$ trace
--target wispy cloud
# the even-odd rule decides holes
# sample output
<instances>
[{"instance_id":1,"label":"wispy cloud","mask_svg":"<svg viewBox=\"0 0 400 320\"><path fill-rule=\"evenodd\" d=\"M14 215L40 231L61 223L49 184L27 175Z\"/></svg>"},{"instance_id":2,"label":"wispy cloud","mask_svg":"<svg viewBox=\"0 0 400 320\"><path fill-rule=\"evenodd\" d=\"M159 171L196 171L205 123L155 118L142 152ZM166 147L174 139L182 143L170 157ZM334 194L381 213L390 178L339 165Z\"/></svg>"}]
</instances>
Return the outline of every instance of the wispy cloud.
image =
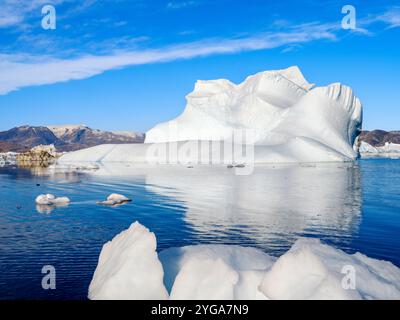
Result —
<instances>
[{"instance_id":1,"label":"wispy cloud","mask_svg":"<svg viewBox=\"0 0 400 320\"><path fill-rule=\"evenodd\" d=\"M51 4L56 6L68 3L74 5L70 10L71 13L75 13L86 9L90 6L94 4L98 0L51 0L53 1L45 0L31 0L27 1L15 0L0 0L0 28L5 28L26 26L29 17L37 11L36 16L41 14L41 9L44 5Z\"/></svg>"},{"instance_id":2,"label":"wispy cloud","mask_svg":"<svg viewBox=\"0 0 400 320\"><path fill-rule=\"evenodd\" d=\"M369 15L361 19L357 19L357 24L362 28L366 28L371 25L377 23L381 23L385 24L388 28L395 28L400 27L400 7L393 7L388 10L382 13L372 15L372 14Z\"/></svg>"},{"instance_id":3,"label":"wispy cloud","mask_svg":"<svg viewBox=\"0 0 400 320\"><path fill-rule=\"evenodd\" d=\"M377 19L377 20L385 23L388 24L389 28L393 28L400 27L400 7L393 8L395 9L390 10L383 14L378 16Z\"/></svg>"},{"instance_id":4,"label":"wispy cloud","mask_svg":"<svg viewBox=\"0 0 400 320\"><path fill-rule=\"evenodd\" d=\"M107 45L106 41L102 47L109 48L96 54L75 54L66 58L51 56L43 56L32 54L0 54L0 94L6 94L24 87L35 86L88 78L107 71L131 66L172 61L221 54L229 54L250 51L299 46L317 40L327 40L334 41L340 39L341 22L333 23L319 23L315 22L293 26L289 25L277 31L239 37L225 38L211 38L182 44L168 45L163 47L138 49L140 42L148 40L144 38L132 38L123 39L122 43L113 41ZM369 21L364 19L360 28L356 33L363 35L367 26L378 21L382 21L390 27L396 27L398 15L391 10ZM128 46L121 49L121 45Z\"/></svg>"},{"instance_id":5,"label":"wispy cloud","mask_svg":"<svg viewBox=\"0 0 400 320\"><path fill-rule=\"evenodd\" d=\"M187 1L171 1L167 3L167 8L170 9L180 9L197 5L200 3L198 1L190 0Z\"/></svg>"},{"instance_id":6,"label":"wispy cloud","mask_svg":"<svg viewBox=\"0 0 400 320\"><path fill-rule=\"evenodd\" d=\"M263 33L255 36L227 39L214 38L183 44L172 45L155 49L120 51L104 55L86 55L71 59L63 59L23 54L25 55L6 54L0 55L0 94L5 94L24 87L48 84L88 78L106 71L130 66L192 58L217 54L224 54L274 48L289 44L302 43L320 39L335 39L336 37L333 31L338 26L325 24L307 24L294 28L287 32L273 33Z\"/></svg>"}]
</instances>

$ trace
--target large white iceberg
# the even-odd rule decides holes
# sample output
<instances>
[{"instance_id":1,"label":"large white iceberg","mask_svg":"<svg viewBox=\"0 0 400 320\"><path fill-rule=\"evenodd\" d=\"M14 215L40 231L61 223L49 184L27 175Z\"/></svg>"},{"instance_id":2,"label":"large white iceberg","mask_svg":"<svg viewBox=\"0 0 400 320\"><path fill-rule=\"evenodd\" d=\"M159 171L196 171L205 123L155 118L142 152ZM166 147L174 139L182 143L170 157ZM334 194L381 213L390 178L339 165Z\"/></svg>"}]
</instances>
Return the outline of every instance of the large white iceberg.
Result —
<instances>
[{"instance_id":1,"label":"large white iceberg","mask_svg":"<svg viewBox=\"0 0 400 320\"><path fill-rule=\"evenodd\" d=\"M292 150L293 145L300 144L303 148L316 149L338 156L352 159L356 157L353 144L361 129L362 115L361 102L354 95L351 89L339 83L335 83L325 87L315 87L307 82L297 67L293 67L283 70L261 72L249 77L238 86L226 79L207 81L198 81L193 92L187 96L187 105L182 115L172 121L158 125L146 133L146 143L152 143L193 140L221 140L230 138L233 130L243 129L253 131L252 143L270 147L272 152L284 154L290 152L296 155L296 151Z\"/></svg>"},{"instance_id":2,"label":"large white iceberg","mask_svg":"<svg viewBox=\"0 0 400 320\"><path fill-rule=\"evenodd\" d=\"M266 71L249 77L243 82L237 85L225 79L197 82L194 91L187 96L187 105L183 113L174 120L157 125L146 133L145 144L117 146L113 145L100 146L67 154L61 158L61 162L83 161L116 162L130 161L139 162L152 162L165 159L167 152L171 157L171 148L168 152L163 144L177 142L176 151L180 162L203 162L212 152L214 161L217 153L220 164L231 160L226 153L219 157L222 146L216 143L204 148L194 146L196 141L232 142L236 151L236 145L254 145L254 162L296 162L341 161L354 160L358 155L358 150L353 145L361 129L362 119L362 109L360 101L353 93L352 89L339 83L335 83L324 87L315 87L307 82L297 67L292 67L284 70ZM203 153L207 148L207 156ZM188 147L187 142L193 143Z\"/></svg>"},{"instance_id":3,"label":"large white iceberg","mask_svg":"<svg viewBox=\"0 0 400 320\"><path fill-rule=\"evenodd\" d=\"M299 239L290 250L278 258L272 257L257 249L237 246L221 245L201 245L166 249L158 255L156 251L156 236L137 222L124 231L103 247L96 270L89 288L89 298L96 299L245 299L400 299L400 269L388 262L372 259L358 253L352 255L323 244L317 239Z\"/></svg>"}]
</instances>

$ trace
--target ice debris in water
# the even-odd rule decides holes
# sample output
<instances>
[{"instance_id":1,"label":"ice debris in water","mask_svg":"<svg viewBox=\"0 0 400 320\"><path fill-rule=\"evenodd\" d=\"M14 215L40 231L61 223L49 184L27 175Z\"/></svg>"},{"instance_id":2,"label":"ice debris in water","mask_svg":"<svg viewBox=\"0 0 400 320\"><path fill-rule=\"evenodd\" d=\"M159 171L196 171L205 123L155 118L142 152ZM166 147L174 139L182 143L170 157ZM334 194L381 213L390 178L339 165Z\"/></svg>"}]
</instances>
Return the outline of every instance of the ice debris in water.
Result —
<instances>
[{"instance_id":1,"label":"ice debris in water","mask_svg":"<svg viewBox=\"0 0 400 320\"><path fill-rule=\"evenodd\" d=\"M64 205L70 203L70 199L67 197L58 197L58 199L55 195L51 194L41 194L43 195L39 195L35 200L36 204L41 205L46 205L50 206L55 205L55 206L60 205Z\"/></svg>"},{"instance_id":2,"label":"ice debris in water","mask_svg":"<svg viewBox=\"0 0 400 320\"><path fill-rule=\"evenodd\" d=\"M128 202L131 202L132 200L123 195L114 193L112 194L110 194L105 201L101 201L97 202L98 204L103 205L107 205L111 206L120 205L124 204Z\"/></svg>"}]
</instances>

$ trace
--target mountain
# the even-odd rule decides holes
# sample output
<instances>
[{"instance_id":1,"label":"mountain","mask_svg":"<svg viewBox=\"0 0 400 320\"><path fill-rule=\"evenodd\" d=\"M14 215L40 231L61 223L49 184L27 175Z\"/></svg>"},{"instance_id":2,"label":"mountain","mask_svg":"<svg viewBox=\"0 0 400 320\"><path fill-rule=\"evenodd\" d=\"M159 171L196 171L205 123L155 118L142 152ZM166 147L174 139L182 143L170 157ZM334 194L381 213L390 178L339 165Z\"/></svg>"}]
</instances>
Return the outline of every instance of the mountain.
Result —
<instances>
[{"instance_id":1,"label":"mountain","mask_svg":"<svg viewBox=\"0 0 400 320\"><path fill-rule=\"evenodd\" d=\"M120 132L122 133L104 131L96 129L92 129L83 125L68 125L64 126L47 126L53 132L55 136L67 145L64 149L64 151L70 151L82 149L102 144L120 144L143 143L144 139L144 134L132 132Z\"/></svg>"},{"instance_id":2,"label":"mountain","mask_svg":"<svg viewBox=\"0 0 400 320\"><path fill-rule=\"evenodd\" d=\"M60 148L64 147L65 143L56 137L52 131L46 127L42 126L33 127L26 125L24 126L16 127L4 132L0 132L0 141L6 149L5 151L10 151L21 152L26 151L35 146L43 144L44 145L53 144L57 147Z\"/></svg>"},{"instance_id":3,"label":"mountain","mask_svg":"<svg viewBox=\"0 0 400 320\"><path fill-rule=\"evenodd\" d=\"M387 143L400 144L400 131L390 131L378 130L374 130L372 131L364 131L360 134L359 139L361 141L365 142L374 147L381 147L385 145L385 143Z\"/></svg>"},{"instance_id":4,"label":"mountain","mask_svg":"<svg viewBox=\"0 0 400 320\"><path fill-rule=\"evenodd\" d=\"M7 142L1 141L0 142L0 153L5 153L11 151L13 149L13 145Z\"/></svg>"},{"instance_id":5,"label":"mountain","mask_svg":"<svg viewBox=\"0 0 400 320\"><path fill-rule=\"evenodd\" d=\"M56 126L31 126L25 125L8 130L0 133L0 152L6 152L10 151L19 152L23 152L41 144L45 145L54 144L58 151L72 151L86 148L102 144L115 144L142 143L144 140L144 134L138 133L116 133L92 129L86 126L80 125Z\"/></svg>"}]
</instances>

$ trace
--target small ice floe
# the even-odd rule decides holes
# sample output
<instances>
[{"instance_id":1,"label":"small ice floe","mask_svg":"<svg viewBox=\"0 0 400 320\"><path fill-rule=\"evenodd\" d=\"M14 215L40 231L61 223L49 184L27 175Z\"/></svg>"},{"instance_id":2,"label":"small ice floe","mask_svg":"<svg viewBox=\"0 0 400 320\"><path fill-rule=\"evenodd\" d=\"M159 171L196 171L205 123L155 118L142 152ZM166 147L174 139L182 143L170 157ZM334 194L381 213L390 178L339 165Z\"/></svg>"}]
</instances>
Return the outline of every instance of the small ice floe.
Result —
<instances>
[{"instance_id":1,"label":"small ice floe","mask_svg":"<svg viewBox=\"0 0 400 320\"><path fill-rule=\"evenodd\" d=\"M52 194L42 194L37 197L35 201L37 205L46 205L50 206L55 205L65 205L70 203L70 199L66 197L60 197L58 198Z\"/></svg>"},{"instance_id":2,"label":"small ice floe","mask_svg":"<svg viewBox=\"0 0 400 320\"><path fill-rule=\"evenodd\" d=\"M116 206L124 204L132 201L132 200L123 195L113 193L115 194L110 194L105 201L102 201L96 202L101 205Z\"/></svg>"}]
</instances>

